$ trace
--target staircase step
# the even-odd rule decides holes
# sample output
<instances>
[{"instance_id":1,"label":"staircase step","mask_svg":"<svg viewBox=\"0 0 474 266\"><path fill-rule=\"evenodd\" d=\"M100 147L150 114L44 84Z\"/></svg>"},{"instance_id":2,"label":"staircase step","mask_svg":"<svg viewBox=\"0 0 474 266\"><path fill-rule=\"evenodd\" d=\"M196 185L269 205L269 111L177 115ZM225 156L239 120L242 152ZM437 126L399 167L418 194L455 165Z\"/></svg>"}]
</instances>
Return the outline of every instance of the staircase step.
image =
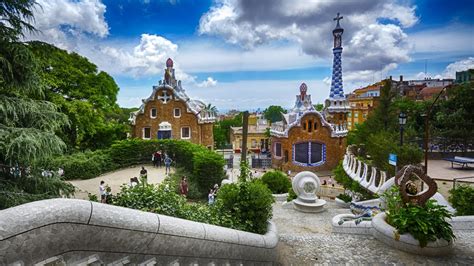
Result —
<instances>
[{"instance_id":1,"label":"staircase step","mask_svg":"<svg viewBox=\"0 0 474 266\"><path fill-rule=\"evenodd\" d=\"M66 264L62 256L55 256L53 257L52 257L42 261L35 264L33 265L38 266L66 266Z\"/></svg>"}]
</instances>

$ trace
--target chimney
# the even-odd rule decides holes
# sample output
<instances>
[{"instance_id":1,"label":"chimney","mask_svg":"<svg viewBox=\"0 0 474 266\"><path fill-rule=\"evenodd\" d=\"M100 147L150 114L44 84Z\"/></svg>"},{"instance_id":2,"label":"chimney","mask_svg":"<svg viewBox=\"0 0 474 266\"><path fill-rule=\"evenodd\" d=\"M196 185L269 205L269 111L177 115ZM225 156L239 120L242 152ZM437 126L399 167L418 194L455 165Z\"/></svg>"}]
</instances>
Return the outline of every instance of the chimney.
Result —
<instances>
[{"instance_id":1,"label":"chimney","mask_svg":"<svg viewBox=\"0 0 474 266\"><path fill-rule=\"evenodd\" d=\"M403 82L403 75L400 75L400 82Z\"/></svg>"},{"instance_id":2,"label":"chimney","mask_svg":"<svg viewBox=\"0 0 474 266\"><path fill-rule=\"evenodd\" d=\"M392 76L390 75L389 79L392 80Z\"/></svg>"}]
</instances>

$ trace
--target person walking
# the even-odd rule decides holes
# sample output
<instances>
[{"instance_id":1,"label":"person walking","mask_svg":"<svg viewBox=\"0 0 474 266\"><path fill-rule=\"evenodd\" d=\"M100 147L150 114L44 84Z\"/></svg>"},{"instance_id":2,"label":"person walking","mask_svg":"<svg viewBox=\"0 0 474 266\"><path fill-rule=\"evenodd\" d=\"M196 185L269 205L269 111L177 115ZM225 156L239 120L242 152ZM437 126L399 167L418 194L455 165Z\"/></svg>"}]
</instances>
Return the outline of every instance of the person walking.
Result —
<instances>
[{"instance_id":1,"label":"person walking","mask_svg":"<svg viewBox=\"0 0 474 266\"><path fill-rule=\"evenodd\" d=\"M142 181L144 184L147 183L147 171L143 165L140 172L140 178L144 181Z\"/></svg>"},{"instance_id":2,"label":"person walking","mask_svg":"<svg viewBox=\"0 0 474 266\"><path fill-rule=\"evenodd\" d=\"M186 176L183 176L180 183L180 191L181 195L184 195L182 196L187 197L188 191L188 185Z\"/></svg>"},{"instance_id":3,"label":"person walking","mask_svg":"<svg viewBox=\"0 0 474 266\"><path fill-rule=\"evenodd\" d=\"M213 190L212 187L209 191L208 198L208 204L210 205L214 204L215 198L214 188Z\"/></svg>"},{"instance_id":4,"label":"person walking","mask_svg":"<svg viewBox=\"0 0 474 266\"><path fill-rule=\"evenodd\" d=\"M162 162L161 153L158 151L156 151L154 155L154 163L155 167L161 167L161 160Z\"/></svg>"},{"instance_id":5,"label":"person walking","mask_svg":"<svg viewBox=\"0 0 474 266\"><path fill-rule=\"evenodd\" d=\"M167 155L165 155L164 164L165 162L165 174L170 174L170 168L172 161L172 159Z\"/></svg>"},{"instance_id":6,"label":"person walking","mask_svg":"<svg viewBox=\"0 0 474 266\"><path fill-rule=\"evenodd\" d=\"M101 203L106 203L106 191L105 182L103 181L101 181L99 187L99 192Z\"/></svg>"}]
</instances>

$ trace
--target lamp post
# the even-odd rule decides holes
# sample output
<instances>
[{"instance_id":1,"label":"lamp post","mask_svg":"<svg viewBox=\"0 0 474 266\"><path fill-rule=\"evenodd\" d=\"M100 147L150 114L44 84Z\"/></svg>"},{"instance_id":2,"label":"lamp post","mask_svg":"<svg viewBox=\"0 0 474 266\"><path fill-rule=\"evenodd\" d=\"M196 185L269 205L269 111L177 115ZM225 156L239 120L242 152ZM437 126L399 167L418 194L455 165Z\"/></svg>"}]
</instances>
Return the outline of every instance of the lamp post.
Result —
<instances>
[{"instance_id":1,"label":"lamp post","mask_svg":"<svg viewBox=\"0 0 474 266\"><path fill-rule=\"evenodd\" d=\"M431 113L432 109L437 101L441 95L447 88L448 87L444 87L437 96L427 111L427 113L423 115L425 118L425 127L424 146L424 157L425 161L424 168L425 174L428 174L427 169L428 171L428 152L429 132L429 120Z\"/></svg>"},{"instance_id":2,"label":"lamp post","mask_svg":"<svg viewBox=\"0 0 474 266\"><path fill-rule=\"evenodd\" d=\"M407 115L403 112L402 111L399 115L400 134L400 146L403 146L403 138L404 126L406 123L407 119Z\"/></svg>"}]
</instances>

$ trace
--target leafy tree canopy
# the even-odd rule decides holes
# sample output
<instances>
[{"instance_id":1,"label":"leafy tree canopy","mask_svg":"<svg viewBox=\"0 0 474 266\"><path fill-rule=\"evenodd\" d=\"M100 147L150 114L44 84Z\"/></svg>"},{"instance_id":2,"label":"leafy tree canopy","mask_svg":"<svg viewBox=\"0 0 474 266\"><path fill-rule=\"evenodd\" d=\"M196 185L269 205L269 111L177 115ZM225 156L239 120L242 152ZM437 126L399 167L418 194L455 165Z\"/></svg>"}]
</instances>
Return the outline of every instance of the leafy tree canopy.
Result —
<instances>
[{"instance_id":1,"label":"leafy tree canopy","mask_svg":"<svg viewBox=\"0 0 474 266\"><path fill-rule=\"evenodd\" d=\"M127 124L117 121L117 114L122 113L116 102L116 98L119 88L111 76L102 71L98 71L97 66L76 53L71 53L46 43L35 41L29 43L28 46L38 60L41 80L46 89L45 93L46 99L54 103L67 115L71 122L71 126L61 132L61 136L70 148L93 149L109 146L115 140L126 138Z\"/></svg>"},{"instance_id":2,"label":"leafy tree canopy","mask_svg":"<svg viewBox=\"0 0 474 266\"><path fill-rule=\"evenodd\" d=\"M269 119L272 123L283 120L282 119L282 113L286 113L287 111L280 106L271 105L266 109L264 111L264 116L268 121Z\"/></svg>"}]
</instances>

